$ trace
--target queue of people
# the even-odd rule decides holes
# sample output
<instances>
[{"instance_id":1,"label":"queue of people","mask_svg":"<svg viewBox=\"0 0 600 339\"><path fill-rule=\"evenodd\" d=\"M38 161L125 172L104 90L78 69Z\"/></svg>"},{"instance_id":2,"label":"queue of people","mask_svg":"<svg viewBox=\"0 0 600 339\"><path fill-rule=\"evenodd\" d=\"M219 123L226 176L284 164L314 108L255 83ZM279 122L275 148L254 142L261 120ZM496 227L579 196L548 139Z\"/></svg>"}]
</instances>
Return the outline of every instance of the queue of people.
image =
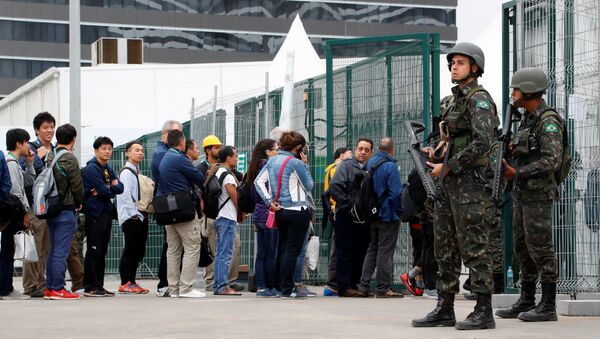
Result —
<instances>
[{"instance_id":1,"label":"queue of people","mask_svg":"<svg viewBox=\"0 0 600 339\"><path fill-rule=\"evenodd\" d=\"M240 255L239 224L249 217L239 204L250 198L258 248L255 264L257 287L256 297L302 299L316 295L301 282L309 237L313 232L317 209L312 194L315 182L310 172L306 138L296 131L274 130L272 139L260 139L253 148L247 174L237 172L238 153L234 146L224 144L213 134L203 139L201 146L206 158L198 164L200 149L196 141L185 137L181 123L171 120L165 123L151 160L152 179L141 175L140 166L147 150L138 140L125 145L126 160L117 174L110 164L114 145L109 137L99 137L93 142L94 155L82 170L72 152L77 136L75 126L64 124L55 129L55 118L45 111L34 118L35 142L23 128L7 131L7 154L0 152L0 196L2 240L0 254L0 298L5 299L79 299L80 293L87 297L112 297L115 293L148 294L135 277L144 256L151 213L165 230L156 296L176 298L204 298L207 291L219 296L239 296L244 287L238 283ZM444 196L434 204L424 190L419 174L413 170L404 186L400 177L394 140L388 136L376 143L368 138L358 138L352 148L339 148L325 171L323 227L331 226L333 243L324 296L400 298L404 295L392 289L393 261L401 221L409 222L413 244L413 268L400 277L410 293L438 299L436 308L424 317L412 321L414 327L454 326L462 330L495 328L490 295L503 291L499 212L491 202L489 151L497 137L499 122L493 98L477 81L484 74L485 60L482 50L472 43L458 43L446 57L454 85L451 96L444 98L438 138L422 151ZM549 84L543 71L527 67L515 73L511 82L513 105L526 110L516 140L508 146L509 158L503 160L505 184L513 187L515 249L521 262L521 297L511 308L495 312L501 318L518 318L524 321L556 321L556 269L551 230L551 208L565 163L564 120L541 99ZM23 294L14 289L12 279L14 268L14 234L25 229L33 235L40 260L23 265ZM117 220L125 240L119 268L121 284L116 292L104 288L105 262L113 220ZM469 287L477 301L473 312L463 321L455 321L454 299L459 290L459 277L463 263L470 269ZM47 173L53 176L57 193L51 209L40 213L33 192L36 182ZM203 236L214 251L214 262L205 269L205 292L195 288ZM370 188L377 207L367 221L357 216L357 203ZM77 241L78 214L85 215L86 258L81 262ZM538 278L542 287L542 300L536 305L534 297ZM72 281L72 290L66 288L65 272L68 268Z\"/></svg>"}]
</instances>

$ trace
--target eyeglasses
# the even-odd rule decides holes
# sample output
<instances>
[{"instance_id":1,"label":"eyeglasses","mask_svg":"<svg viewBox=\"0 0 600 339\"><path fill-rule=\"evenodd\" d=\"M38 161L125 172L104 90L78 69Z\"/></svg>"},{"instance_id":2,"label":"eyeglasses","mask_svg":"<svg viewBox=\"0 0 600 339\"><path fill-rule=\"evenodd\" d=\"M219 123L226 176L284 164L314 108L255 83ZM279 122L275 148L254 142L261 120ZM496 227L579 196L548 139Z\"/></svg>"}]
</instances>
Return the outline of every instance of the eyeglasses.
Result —
<instances>
[{"instance_id":1,"label":"eyeglasses","mask_svg":"<svg viewBox=\"0 0 600 339\"><path fill-rule=\"evenodd\" d=\"M274 149L270 149L270 151L279 151L279 148L272 148Z\"/></svg>"}]
</instances>

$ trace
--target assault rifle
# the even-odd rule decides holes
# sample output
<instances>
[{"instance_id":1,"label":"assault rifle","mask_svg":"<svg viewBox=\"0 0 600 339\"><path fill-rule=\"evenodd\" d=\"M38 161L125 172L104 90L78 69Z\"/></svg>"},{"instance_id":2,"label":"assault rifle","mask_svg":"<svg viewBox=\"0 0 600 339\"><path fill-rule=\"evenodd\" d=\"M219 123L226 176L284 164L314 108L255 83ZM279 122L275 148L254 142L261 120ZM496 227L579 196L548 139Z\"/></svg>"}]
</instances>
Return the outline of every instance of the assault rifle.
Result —
<instances>
[{"instance_id":1,"label":"assault rifle","mask_svg":"<svg viewBox=\"0 0 600 339\"><path fill-rule=\"evenodd\" d=\"M420 147L421 142L418 140L416 135L424 131L425 129L423 125L419 123L411 121L404 121L404 125L409 137L409 146L408 151L410 154L413 162L418 172L428 197L429 198L436 202L437 206L441 206L441 201L443 198L442 192L436 188L430 173L427 169L426 162L422 153L421 152Z\"/></svg>"},{"instance_id":2,"label":"assault rifle","mask_svg":"<svg viewBox=\"0 0 600 339\"><path fill-rule=\"evenodd\" d=\"M498 138L499 143L495 154L496 164L492 186L492 200L497 207L501 207L505 202L502 196L504 192L500 189L503 172L503 168L502 159L504 159L506 155L506 151L510 142L512 135L512 124L521 120L521 114L512 104L508 104L507 106L501 135Z\"/></svg>"}]
</instances>

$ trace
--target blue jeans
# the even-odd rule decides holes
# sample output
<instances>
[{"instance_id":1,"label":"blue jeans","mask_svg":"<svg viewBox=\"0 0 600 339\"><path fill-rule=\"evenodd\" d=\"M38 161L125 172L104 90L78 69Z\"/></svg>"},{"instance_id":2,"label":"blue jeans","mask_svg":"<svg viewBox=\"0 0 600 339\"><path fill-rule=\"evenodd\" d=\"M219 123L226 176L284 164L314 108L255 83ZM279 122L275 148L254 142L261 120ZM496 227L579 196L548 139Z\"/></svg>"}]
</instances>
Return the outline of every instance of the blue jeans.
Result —
<instances>
[{"instance_id":1,"label":"blue jeans","mask_svg":"<svg viewBox=\"0 0 600 339\"><path fill-rule=\"evenodd\" d=\"M47 261L46 270L46 288L52 290L60 290L65 288L65 273L67 266L67 259L71 246L74 234L77 228L77 218L74 210L64 210L55 217L48 220L48 226L50 238L50 248Z\"/></svg>"},{"instance_id":2,"label":"blue jeans","mask_svg":"<svg viewBox=\"0 0 600 339\"><path fill-rule=\"evenodd\" d=\"M5 296L10 294L14 291L13 285L14 263L15 244L14 239L15 234L22 229L22 225L12 222L10 222L2 232L0 248L0 296Z\"/></svg>"},{"instance_id":3,"label":"blue jeans","mask_svg":"<svg viewBox=\"0 0 600 339\"><path fill-rule=\"evenodd\" d=\"M214 290L215 294L221 293L229 283L228 275L229 273L229 267L231 263L237 222L226 218L219 217L219 218L215 220L214 225L216 233L216 253L214 261L214 277L215 275Z\"/></svg>"},{"instance_id":4,"label":"blue jeans","mask_svg":"<svg viewBox=\"0 0 600 339\"><path fill-rule=\"evenodd\" d=\"M309 230L307 230L302 250L296 262L296 265L294 275L294 283L297 284L301 284L303 280L302 275L304 267L306 255L308 242L310 233Z\"/></svg>"},{"instance_id":5,"label":"blue jeans","mask_svg":"<svg viewBox=\"0 0 600 339\"><path fill-rule=\"evenodd\" d=\"M255 264L255 268L257 283L257 287L259 290L267 288L267 289L271 289L275 287L275 264L277 251L278 237L278 229L268 229L263 221L263 223L255 222L256 226L257 244L257 254Z\"/></svg>"}]
</instances>

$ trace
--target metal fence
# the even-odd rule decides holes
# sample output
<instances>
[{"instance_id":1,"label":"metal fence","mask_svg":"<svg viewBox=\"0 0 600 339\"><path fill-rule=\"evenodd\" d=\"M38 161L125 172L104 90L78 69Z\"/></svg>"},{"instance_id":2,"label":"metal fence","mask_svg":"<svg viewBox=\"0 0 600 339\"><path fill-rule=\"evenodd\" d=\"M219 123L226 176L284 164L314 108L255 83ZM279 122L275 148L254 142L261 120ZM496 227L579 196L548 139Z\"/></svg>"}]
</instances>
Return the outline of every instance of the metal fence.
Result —
<instances>
[{"instance_id":1,"label":"metal fence","mask_svg":"<svg viewBox=\"0 0 600 339\"><path fill-rule=\"evenodd\" d=\"M369 137L377 143L382 137L389 136L395 139L401 177L405 180L412 166L406 152L407 144L401 122L408 119L422 121L429 127L432 112L435 116L439 107L431 102L439 102L439 37L435 34L415 34L409 35L328 41L326 49L328 70L326 75L296 83L293 90L291 110L291 129L302 133L308 141L309 168L316 185L311 193L317 202L322 193L326 166L333 162L332 156L335 148L345 146L353 147L358 137ZM264 95L235 104L235 144L239 152L250 152L257 140L266 136L264 121ZM412 262L409 231L407 225L402 225L394 261L395 269L395 283L400 283L399 274L407 270ZM312 283L325 283L328 258L331 247L330 230L321 239L320 258L316 271L306 271L305 277ZM272 118L270 127L277 126L282 108L281 89L269 93L269 114ZM321 207L317 205L317 218L314 228L317 234L322 235L321 223L322 213ZM250 220L241 226L242 231L248 227ZM249 251L242 249L244 255Z\"/></svg>"},{"instance_id":2,"label":"metal fence","mask_svg":"<svg viewBox=\"0 0 600 339\"><path fill-rule=\"evenodd\" d=\"M407 153L407 138L402 127L402 120L420 120L429 128L432 116L439 114L439 36L435 34L413 34L409 35L339 40L332 40L327 43L327 74L294 84L290 116L292 129L302 133L307 139L310 172L315 182L313 197L318 202L322 193L326 166L333 162L332 156L335 149L344 146L353 147L358 137L371 138L376 143L385 136L392 136L396 143L396 157L402 180L405 180L412 166ZM199 143L207 134L215 134L224 141L227 133L227 113L233 109L234 145L248 164L253 145L260 139L267 137L271 128L278 126L282 107L282 89L276 89L262 95L252 94L242 98L234 96L191 107L191 121L184 123L184 132ZM163 240L163 230L152 221L144 264L140 270L140 274L156 274ZM400 284L399 275L409 269L412 262L412 251L408 226L402 224L394 260L395 271L394 282ZM255 241L251 217L239 226L242 249L241 264L254 268ZM325 283L328 259L331 247L330 230L321 241L320 258L316 271L306 271L305 279L311 283ZM118 264L122 249L122 234L115 224L107 261L107 273L118 273ZM142 165L142 173L149 175L151 157L160 132L140 137L147 156ZM124 146L115 147L112 163L115 169L120 169L125 161ZM317 203L317 219L313 229L321 236L321 205ZM213 115L218 119L213 125ZM244 163L238 167L244 169Z\"/></svg>"},{"instance_id":3,"label":"metal fence","mask_svg":"<svg viewBox=\"0 0 600 339\"><path fill-rule=\"evenodd\" d=\"M570 153L574 158L574 165L566 181L560 187L560 200L553 205L553 235L558 265L559 280L557 288L559 292L587 298L598 298L600 290L600 233L597 228L600 223L600 179L598 171L600 164L600 8L598 0L518 0L504 4L504 102L504 108L509 97L508 85L511 74L523 67L540 67L545 71L551 83L545 98L549 105L555 107L567 123L570 145Z\"/></svg>"}]
</instances>

